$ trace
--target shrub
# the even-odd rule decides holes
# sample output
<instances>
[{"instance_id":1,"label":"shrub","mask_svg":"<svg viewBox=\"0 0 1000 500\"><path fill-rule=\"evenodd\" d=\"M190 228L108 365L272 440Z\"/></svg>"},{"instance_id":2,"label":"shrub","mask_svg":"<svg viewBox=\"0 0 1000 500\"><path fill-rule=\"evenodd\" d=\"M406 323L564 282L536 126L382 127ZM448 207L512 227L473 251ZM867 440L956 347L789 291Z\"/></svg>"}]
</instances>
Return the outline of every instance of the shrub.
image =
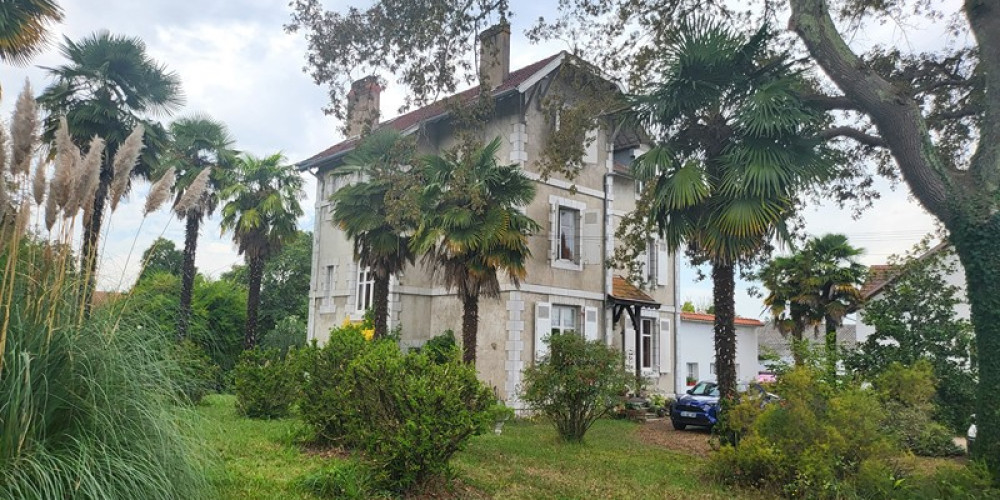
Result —
<instances>
[{"instance_id":1,"label":"shrub","mask_svg":"<svg viewBox=\"0 0 1000 500\"><path fill-rule=\"evenodd\" d=\"M307 326L298 316L288 316L278 321L274 328L265 333L262 338L259 345L264 348L277 349L283 357L291 348L300 348L306 346Z\"/></svg>"},{"instance_id":2,"label":"shrub","mask_svg":"<svg viewBox=\"0 0 1000 500\"><path fill-rule=\"evenodd\" d=\"M290 365L283 360L278 350L257 348L245 351L241 356L233 372L234 390L237 397L236 407L241 414L251 418L271 419L287 416L295 395Z\"/></svg>"},{"instance_id":3,"label":"shrub","mask_svg":"<svg viewBox=\"0 0 1000 500\"><path fill-rule=\"evenodd\" d=\"M899 453L880 427L884 414L879 400L873 392L851 387L835 390L822 380L823 371L810 367L797 367L784 375L774 389L782 398L779 404L771 404L759 410L759 402L749 400L739 403L734 410L747 406L746 412L736 412L747 417L756 413L750 406L758 407L759 417L739 420L743 437L736 446L724 445L711 459L710 471L719 482L771 490L789 497L832 498L842 495L848 479L855 476L863 463L882 464Z\"/></svg>"},{"instance_id":4,"label":"shrub","mask_svg":"<svg viewBox=\"0 0 1000 500\"><path fill-rule=\"evenodd\" d=\"M588 342L579 335L572 333L563 334L557 333L549 337L550 354L540 362L525 370L522 399L552 423L563 440L575 442L581 441L593 422L607 414L619 403L627 385L635 380L623 367L621 353L598 342Z\"/></svg>"},{"instance_id":5,"label":"shrub","mask_svg":"<svg viewBox=\"0 0 1000 500\"><path fill-rule=\"evenodd\" d=\"M439 335L428 340L420 350L432 359L435 363L444 363L450 361L456 356L460 354L456 341L454 331L449 329Z\"/></svg>"},{"instance_id":6,"label":"shrub","mask_svg":"<svg viewBox=\"0 0 1000 500\"><path fill-rule=\"evenodd\" d=\"M295 352L291 364L294 368L296 384L299 389L298 408L302 419L314 429L318 438L324 441L333 442L343 441L348 431L348 411L353 407L356 396L351 392L352 388L346 383L348 368L352 361L371 346L363 335L363 325L346 324L331 331L330 338L323 347L311 346Z\"/></svg>"},{"instance_id":7,"label":"shrub","mask_svg":"<svg viewBox=\"0 0 1000 500\"><path fill-rule=\"evenodd\" d=\"M174 344L172 350L180 369L179 376L177 383L180 393L186 401L196 405L200 403L204 396L215 388L219 377L219 368L213 364L205 352L196 344L189 340L183 340Z\"/></svg>"},{"instance_id":8,"label":"shrub","mask_svg":"<svg viewBox=\"0 0 1000 500\"><path fill-rule=\"evenodd\" d=\"M380 482L389 490L404 491L427 480L448 473L448 461L454 453L464 448L469 438L489 430L497 413L494 409L497 403L492 391L478 380L474 367L454 359L439 364L423 353L403 354L393 342L378 342L354 361L348 370L347 381L354 396L352 411L347 412L351 434L372 464Z\"/></svg>"},{"instance_id":9,"label":"shrub","mask_svg":"<svg viewBox=\"0 0 1000 500\"><path fill-rule=\"evenodd\" d=\"M885 431L890 434L905 448L918 455L927 456L949 456L962 454L963 450L954 444L952 435L946 427L932 419L935 409L932 399L936 395L936 390L932 366L928 361L922 360L909 367L896 363L891 364L875 381L874 386L879 391L879 395L887 414L883 424Z\"/></svg>"}]
</instances>

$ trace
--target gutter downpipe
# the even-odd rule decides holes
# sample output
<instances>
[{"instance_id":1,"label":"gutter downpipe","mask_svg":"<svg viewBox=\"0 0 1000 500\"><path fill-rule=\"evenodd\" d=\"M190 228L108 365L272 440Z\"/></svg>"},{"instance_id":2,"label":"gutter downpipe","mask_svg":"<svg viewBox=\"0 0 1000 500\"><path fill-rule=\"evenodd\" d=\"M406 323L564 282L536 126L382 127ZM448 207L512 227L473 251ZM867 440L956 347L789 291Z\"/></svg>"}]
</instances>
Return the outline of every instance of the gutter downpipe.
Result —
<instances>
[{"instance_id":1,"label":"gutter downpipe","mask_svg":"<svg viewBox=\"0 0 1000 500\"><path fill-rule=\"evenodd\" d=\"M608 277L609 272L608 261L608 252L609 230L610 223L609 214L609 184L612 180L613 172L606 172L603 177L603 188L604 194L602 202L603 202L602 242L602 286L604 290L602 302L602 311L607 316L608 297L610 293ZM605 336L606 344L610 347L613 343L613 334L614 324L612 323L612 332L606 332ZM605 329L607 326L607 319L605 316ZM612 155L612 163L613 161L613 153L608 153Z\"/></svg>"}]
</instances>

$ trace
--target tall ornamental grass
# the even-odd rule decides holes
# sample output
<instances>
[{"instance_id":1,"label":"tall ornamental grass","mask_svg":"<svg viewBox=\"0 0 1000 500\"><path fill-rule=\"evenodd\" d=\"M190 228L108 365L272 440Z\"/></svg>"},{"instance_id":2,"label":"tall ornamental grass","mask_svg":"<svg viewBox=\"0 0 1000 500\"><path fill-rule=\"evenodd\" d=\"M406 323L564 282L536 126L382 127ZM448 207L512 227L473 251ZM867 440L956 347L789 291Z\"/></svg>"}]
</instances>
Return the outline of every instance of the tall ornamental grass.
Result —
<instances>
[{"instance_id":1,"label":"tall ornamental grass","mask_svg":"<svg viewBox=\"0 0 1000 500\"><path fill-rule=\"evenodd\" d=\"M45 165L38 154L37 116L29 87L25 88L14 116L9 137L0 130L0 402L0 499L180 499L208 497L199 450L187 427L193 422L177 399L178 368L162 335L121 322L115 307L104 307L87 316L82 301L87 294L79 286L87 279L75 270L72 244L78 216L93 205L90 170L103 154L103 141L95 139L85 154L69 141L57 141L54 165ZM117 155L115 164L131 170L139 153L132 148ZM51 182L45 179L53 169Z\"/></svg>"}]
</instances>

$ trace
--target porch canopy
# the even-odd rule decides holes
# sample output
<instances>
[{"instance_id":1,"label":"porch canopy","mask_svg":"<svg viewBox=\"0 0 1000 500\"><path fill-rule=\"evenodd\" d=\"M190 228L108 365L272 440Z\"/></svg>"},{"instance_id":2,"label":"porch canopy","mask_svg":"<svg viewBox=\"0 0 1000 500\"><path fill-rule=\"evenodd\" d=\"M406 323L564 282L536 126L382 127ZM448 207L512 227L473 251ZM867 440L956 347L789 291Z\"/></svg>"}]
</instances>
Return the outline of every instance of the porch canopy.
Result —
<instances>
[{"instance_id":1,"label":"porch canopy","mask_svg":"<svg viewBox=\"0 0 1000 500\"><path fill-rule=\"evenodd\" d=\"M613 324L616 325L620 319L623 311L627 311L634 329L636 351L635 360L635 374L637 378L641 376L641 358L638 352L641 341L640 319L642 308L657 309L662 305L622 276L614 276L612 286L612 292L609 296L613 315Z\"/></svg>"}]
</instances>

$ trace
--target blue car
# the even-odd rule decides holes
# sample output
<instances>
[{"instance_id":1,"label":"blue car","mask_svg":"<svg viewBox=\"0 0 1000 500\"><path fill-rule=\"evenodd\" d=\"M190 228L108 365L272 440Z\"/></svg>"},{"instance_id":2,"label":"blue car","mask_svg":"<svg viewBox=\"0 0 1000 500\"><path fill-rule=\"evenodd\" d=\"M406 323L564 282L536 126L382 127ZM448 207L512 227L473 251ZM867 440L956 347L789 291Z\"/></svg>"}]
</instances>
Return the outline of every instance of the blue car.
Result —
<instances>
[{"instance_id":1,"label":"blue car","mask_svg":"<svg viewBox=\"0 0 1000 500\"><path fill-rule=\"evenodd\" d=\"M673 427L677 430L684 430L689 426L713 427L718 421L719 395L717 383L709 381L701 381L689 390L672 405L670 414ZM760 398L762 405L781 398L768 392L758 384L747 385L743 384L738 387L738 392L753 398Z\"/></svg>"}]
</instances>

